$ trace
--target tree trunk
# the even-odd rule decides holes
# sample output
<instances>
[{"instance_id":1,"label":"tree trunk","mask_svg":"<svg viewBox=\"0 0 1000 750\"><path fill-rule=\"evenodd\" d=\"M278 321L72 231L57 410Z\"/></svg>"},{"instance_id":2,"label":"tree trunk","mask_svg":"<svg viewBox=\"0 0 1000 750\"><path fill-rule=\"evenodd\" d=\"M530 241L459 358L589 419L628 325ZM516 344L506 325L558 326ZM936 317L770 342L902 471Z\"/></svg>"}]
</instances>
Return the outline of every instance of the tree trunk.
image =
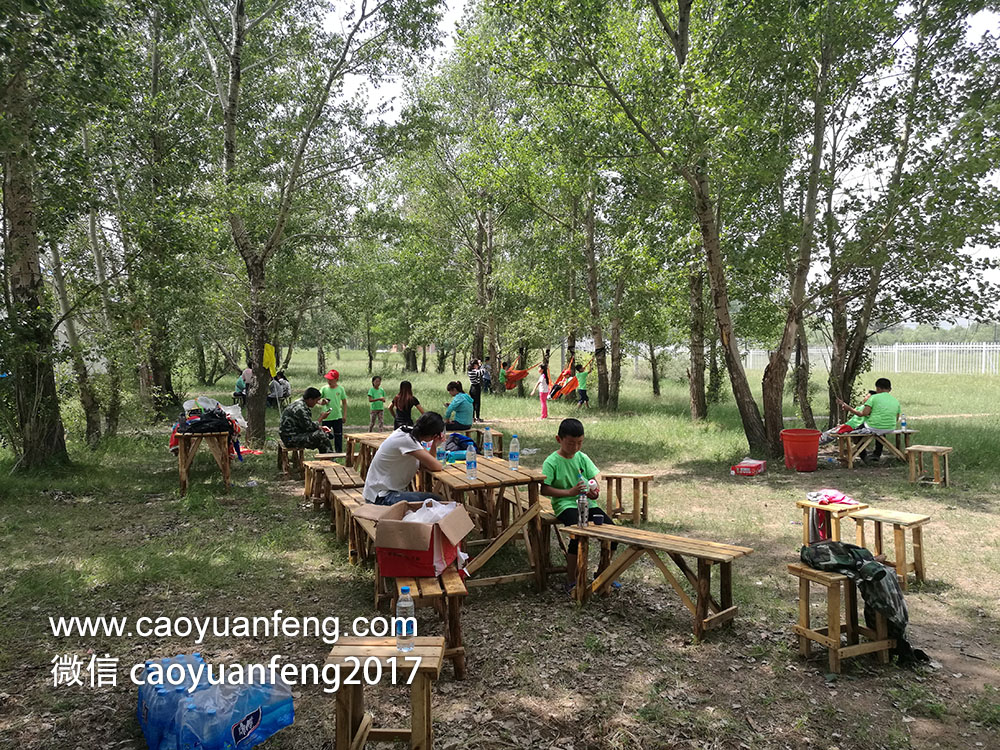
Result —
<instances>
[{"instance_id":1,"label":"tree trunk","mask_svg":"<svg viewBox=\"0 0 1000 750\"><path fill-rule=\"evenodd\" d=\"M3 153L3 199L5 264L9 281L10 308L7 312L12 342L8 354L15 376L13 380L19 445L18 467L32 470L52 462L68 462L63 424L61 420L53 363L53 336L51 315L45 298L34 209L32 147L31 137L33 116L27 78L17 66L18 55L14 53L15 68L7 80L3 100L5 135Z\"/></svg>"},{"instance_id":2,"label":"tree trunk","mask_svg":"<svg viewBox=\"0 0 1000 750\"><path fill-rule=\"evenodd\" d=\"M375 359L376 351L373 329L371 322L371 317L370 313L366 313L365 322L366 320L366 329L365 336L367 359L367 371L370 375L373 371L373 364Z\"/></svg>"},{"instance_id":3,"label":"tree trunk","mask_svg":"<svg viewBox=\"0 0 1000 750\"><path fill-rule=\"evenodd\" d=\"M621 302L624 291L627 269L621 269L616 281L610 326L611 362L611 367L609 389L608 408L613 411L617 411L619 398L621 378L622 347L621 338Z\"/></svg>"},{"instance_id":4,"label":"tree trunk","mask_svg":"<svg viewBox=\"0 0 1000 750\"><path fill-rule=\"evenodd\" d=\"M448 356L449 353L447 349L443 347L439 347L436 353L437 355L436 372L440 374L444 374Z\"/></svg>"},{"instance_id":5,"label":"tree trunk","mask_svg":"<svg viewBox=\"0 0 1000 750\"><path fill-rule=\"evenodd\" d=\"M690 328L689 335L689 367L688 371L690 412L692 421L707 419L707 407L704 376L705 370L704 338L705 320L704 293L704 272L700 263L689 275Z\"/></svg>"},{"instance_id":6,"label":"tree trunk","mask_svg":"<svg viewBox=\"0 0 1000 750\"><path fill-rule=\"evenodd\" d=\"M57 241L50 240L50 250L52 258L52 279L69 347L71 360L79 391L81 405L84 410L86 443L92 448L96 447L101 437L101 408L91 383L76 328L75 320L70 307L60 255Z\"/></svg>"},{"instance_id":7,"label":"tree trunk","mask_svg":"<svg viewBox=\"0 0 1000 750\"><path fill-rule=\"evenodd\" d=\"M404 371L411 372L418 372L417 353L416 349L407 345L404 349Z\"/></svg>"},{"instance_id":8,"label":"tree trunk","mask_svg":"<svg viewBox=\"0 0 1000 750\"><path fill-rule=\"evenodd\" d=\"M456 361L457 351L457 347L451 350L451 367L453 375L457 374L457 366Z\"/></svg>"},{"instance_id":9,"label":"tree trunk","mask_svg":"<svg viewBox=\"0 0 1000 750\"><path fill-rule=\"evenodd\" d=\"M711 325L712 335L710 339L709 352L709 378L706 396L707 403L717 404L721 401L722 391L722 380L718 357L718 339L715 333L715 326Z\"/></svg>"},{"instance_id":10,"label":"tree trunk","mask_svg":"<svg viewBox=\"0 0 1000 750\"><path fill-rule=\"evenodd\" d=\"M317 345L317 374L322 377L327 371L326 357L324 347L321 341Z\"/></svg>"},{"instance_id":11,"label":"tree trunk","mask_svg":"<svg viewBox=\"0 0 1000 750\"><path fill-rule=\"evenodd\" d=\"M751 452L757 455L771 455L767 437L757 404L750 389L744 368L729 309L728 285L725 274L725 266L717 226L717 218L713 207L706 170L702 168L695 170L684 168L682 172L692 190L695 201L695 208L704 247L713 308L734 397Z\"/></svg>"},{"instance_id":12,"label":"tree trunk","mask_svg":"<svg viewBox=\"0 0 1000 750\"><path fill-rule=\"evenodd\" d=\"M248 425L246 442L253 446L263 445L266 434L266 397L269 390L270 374L263 365L264 351L268 324L265 294L266 293L264 259L259 256L244 256L248 272L249 290L249 315L245 324L247 337L250 342L251 354L251 367L254 377L254 383L248 390L245 417Z\"/></svg>"},{"instance_id":13,"label":"tree trunk","mask_svg":"<svg viewBox=\"0 0 1000 750\"><path fill-rule=\"evenodd\" d=\"M112 310L112 291L109 287L103 244L98 240L97 227L97 211L92 201L88 211L88 238L94 258L96 279L99 286L106 335L113 339L117 328L117 322ZM105 433L109 436L116 436L121 410L122 375L116 352L110 346L105 355L108 378L108 396L105 408ZM85 160L89 166L93 166L90 149L88 129L85 125L81 134Z\"/></svg>"},{"instance_id":14,"label":"tree trunk","mask_svg":"<svg viewBox=\"0 0 1000 750\"><path fill-rule=\"evenodd\" d=\"M305 312L305 305L300 309L295 319L289 336L288 345L284 359L279 369L283 371L288 369L296 343L298 339L299 333Z\"/></svg>"},{"instance_id":15,"label":"tree trunk","mask_svg":"<svg viewBox=\"0 0 1000 750\"><path fill-rule=\"evenodd\" d=\"M603 328L600 316L600 302L598 294L598 274L595 237L595 226L594 193L592 189L588 194L584 219L585 227L585 255L587 270L587 287L591 320L591 330L595 348L594 356L598 377L598 405L605 408L608 404L609 396L609 377Z\"/></svg>"},{"instance_id":16,"label":"tree trunk","mask_svg":"<svg viewBox=\"0 0 1000 750\"><path fill-rule=\"evenodd\" d=\"M800 314L796 344L796 366L795 370L796 394L802 416L806 427L810 429L816 429L815 419L812 411L808 389L810 372L810 365L808 353L808 346L805 336L803 322Z\"/></svg>"},{"instance_id":17,"label":"tree trunk","mask_svg":"<svg viewBox=\"0 0 1000 750\"><path fill-rule=\"evenodd\" d=\"M427 359L427 346L423 345L421 348L421 362L420 369L421 373L426 373Z\"/></svg>"},{"instance_id":18,"label":"tree trunk","mask_svg":"<svg viewBox=\"0 0 1000 750\"><path fill-rule=\"evenodd\" d=\"M821 44L820 63L814 86L814 111L811 155L799 241L794 265L790 274L790 291L785 323L781 338L771 355L762 380L762 388L765 428L772 456L779 456L783 452L780 435L784 427L783 416L784 384L792 349L798 337L807 279L812 256L813 240L820 182L820 173L826 124L826 102L827 80L831 59L830 46L824 38Z\"/></svg>"},{"instance_id":19,"label":"tree trunk","mask_svg":"<svg viewBox=\"0 0 1000 750\"><path fill-rule=\"evenodd\" d=\"M196 366L197 372L196 376L199 384L204 385L208 385L208 364L202 335L199 333L195 335L195 348Z\"/></svg>"},{"instance_id":20,"label":"tree trunk","mask_svg":"<svg viewBox=\"0 0 1000 750\"><path fill-rule=\"evenodd\" d=\"M654 343L650 340L647 344L649 354L648 355L651 367L652 389L654 397L659 397L661 394L658 367L658 357Z\"/></svg>"},{"instance_id":21,"label":"tree trunk","mask_svg":"<svg viewBox=\"0 0 1000 750\"><path fill-rule=\"evenodd\" d=\"M518 348L518 357L520 364L520 369L524 369L528 366L527 357L527 348L523 345ZM526 393L524 386L525 377L517 382L517 393L518 397L523 398L525 397Z\"/></svg>"}]
</instances>

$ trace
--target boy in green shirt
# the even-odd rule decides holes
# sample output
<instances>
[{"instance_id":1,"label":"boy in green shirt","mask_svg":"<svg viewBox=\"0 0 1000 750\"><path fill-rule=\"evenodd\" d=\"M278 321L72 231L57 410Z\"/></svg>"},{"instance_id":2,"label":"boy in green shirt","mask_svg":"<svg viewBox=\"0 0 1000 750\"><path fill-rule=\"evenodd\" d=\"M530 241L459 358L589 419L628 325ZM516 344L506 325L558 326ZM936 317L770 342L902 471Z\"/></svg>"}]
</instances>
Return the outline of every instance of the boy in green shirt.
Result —
<instances>
[{"instance_id":1,"label":"boy in green shirt","mask_svg":"<svg viewBox=\"0 0 1000 750\"><path fill-rule=\"evenodd\" d=\"M876 392L867 399L860 410L854 409L838 398L838 403L849 412L864 419L864 426L877 433L885 433L896 429L901 409L899 401L891 393L891 381L886 378L881 378L876 381ZM874 454L875 461L879 461L884 447L877 439ZM867 450L863 450L861 454L862 461L867 464Z\"/></svg>"},{"instance_id":2,"label":"boy in green shirt","mask_svg":"<svg viewBox=\"0 0 1000 750\"><path fill-rule=\"evenodd\" d=\"M332 369L324 375L329 384L320 388L322 399L320 403L330 406L321 415L322 425L330 428L334 437L335 452L343 452L343 426L347 408L346 391L339 383L339 373L336 369Z\"/></svg>"},{"instance_id":3,"label":"boy in green shirt","mask_svg":"<svg viewBox=\"0 0 1000 750\"><path fill-rule=\"evenodd\" d=\"M378 375L372 378L372 386L368 392L368 399L370 403L370 418L369 431L373 431L377 419L379 431L384 431L384 425L383 417L384 411L384 403L386 396L385 390L381 388L381 379Z\"/></svg>"},{"instance_id":4,"label":"boy in green shirt","mask_svg":"<svg viewBox=\"0 0 1000 750\"><path fill-rule=\"evenodd\" d=\"M589 480L596 480L599 471L589 457L580 450L584 440L584 426L578 419L570 418L561 421L556 439L560 447L546 458L542 468L545 478L540 494L552 498L552 511L563 525L576 525L578 520L577 497L584 491L589 500L588 520L600 518L604 524L613 525L613 520L595 503L599 493L598 484L589 485ZM578 540L574 538L570 542L567 551L567 590L571 589L576 579ZM582 473L583 481L578 478Z\"/></svg>"},{"instance_id":5,"label":"boy in green shirt","mask_svg":"<svg viewBox=\"0 0 1000 750\"><path fill-rule=\"evenodd\" d=\"M585 405L589 410L589 398L587 388L587 382L591 370L592 364L585 370L582 365L576 365L576 377L578 382L577 389L578 399L577 404L577 408L581 408Z\"/></svg>"}]
</instances>

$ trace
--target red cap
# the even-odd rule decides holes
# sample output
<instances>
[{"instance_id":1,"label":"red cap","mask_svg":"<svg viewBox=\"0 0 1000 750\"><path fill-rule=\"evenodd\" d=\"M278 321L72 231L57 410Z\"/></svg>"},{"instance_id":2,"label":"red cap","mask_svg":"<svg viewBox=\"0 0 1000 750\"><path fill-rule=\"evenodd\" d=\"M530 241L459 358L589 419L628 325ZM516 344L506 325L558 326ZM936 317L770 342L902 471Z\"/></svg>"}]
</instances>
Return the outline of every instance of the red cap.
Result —
<instances>
[{"instance_id":1,"label":"red cap","mask_svg":"<svg viewBox=\"0 0 1000 750\"><path fill-rule=\"evenodd\" d=\"M332 381L333 380L339 379L339 372L335 369L331 369L323 376L328 380Z\"/></svg>"}]
</instances>

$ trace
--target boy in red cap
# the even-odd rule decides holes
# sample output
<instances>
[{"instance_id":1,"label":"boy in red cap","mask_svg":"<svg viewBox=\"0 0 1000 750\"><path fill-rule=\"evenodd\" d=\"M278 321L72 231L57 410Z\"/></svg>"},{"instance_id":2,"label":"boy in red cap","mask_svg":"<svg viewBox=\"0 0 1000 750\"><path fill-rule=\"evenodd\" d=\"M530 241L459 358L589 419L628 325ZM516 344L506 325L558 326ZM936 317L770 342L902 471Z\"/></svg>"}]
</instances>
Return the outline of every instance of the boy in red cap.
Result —
<instances>
[{"instance_id":1,"label":"boy in red cap","mask_svg":"<svg viewBox=\"0 0 1000 750\"><path fill-rule=\"evenodd\" d=\"M335 369L330 369L324 376L329 384L319 389L322 397L321 403L330 407L320 414L323 426L330 428L334 438L334 448L336 452L343 452L343 426L347 408L346 391L339 383L339 372Z\"/></svg>"}]
</instances>

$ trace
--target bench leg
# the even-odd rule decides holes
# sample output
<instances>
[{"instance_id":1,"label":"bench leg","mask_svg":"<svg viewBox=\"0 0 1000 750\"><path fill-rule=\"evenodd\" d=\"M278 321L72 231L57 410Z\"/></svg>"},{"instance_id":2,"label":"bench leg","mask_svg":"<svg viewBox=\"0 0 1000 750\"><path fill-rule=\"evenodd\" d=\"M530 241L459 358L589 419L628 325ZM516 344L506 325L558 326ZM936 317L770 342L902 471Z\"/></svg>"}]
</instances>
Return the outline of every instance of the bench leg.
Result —
<instances>
[{"instance_id":1,"label":"bench leg","mask_svg":"<svg viewBox=\"0 0 1000 750\"><path fill-rule=\"evenodd\" d=\"M697 562L698 573L697 577L696 604L694 630L695 637L699 640L703 639L705 628L705 620L708 614L711 589L711 562L700 558Z\"/></svg>"},{"instance_id":2,"label":"bench leg","mask_svg":"<svg viewBox=\"0 0 1000 750\"><path fill-rule=\"evenodd\" d=\"M632 521L634 526L639 526L641 518L641 511L640 484L639 479L633 479L632 498Z\"/></svg>"},{"instance_id":3,"label":"bench leg","mask_svg":"<svg viewBox=\"0 0 1000 750\"><path fill-rule=\"evenodd\" d=\"M649 481L645 479L642 483L642 504L641 519L644 523L648 521L648 510L649 488Z\"/></svg>"},{"instance_id":4,"label":"bench leg","mask_svg":"<svg viewBox=\"0 0 1000 750\"><path fill-rule=\"evenodd\" d=\"M463 649L452 657L455 679L463 680L466 676L466 661L463 646L461 623L461 609L464 597L458 596L446 597L448 641L451 648Z\"/></svg>"},{"instance_id":5,"label":"bench leg","mask_svg":"<svg viewBox=\"0 0 1000 750\"><path fill-rule=\"evenodd\" d=\"M807 578L799 577L799 626L806 630L810 629L811 616L810 615L810 582ZM808 658L811 653L811 640L800 633L798 637L800 655L804 658Z\"/></svg>"},{"instance_id":6,"label":"bench leg","mask_svg":"<svg viewBox=\"0 0 1000 750\"><path fill-rule=\"evenodd\" d=\"M875 549L874 552L875 556L883 554L883 533L882 522L878 521L874 521L874 545Z\"/></svg>"},{"instance_id":7,"label":"bench leg","mask_svg":"<svg viewBox=\"0 0 1000 750\"><path fill-rule=\"evenodd\" d=\"M845 599L846 629L847 641L849 645L855 645L859 643L859 628L857 598L857 587L853 581L849 580L844 582L845 592Z\"/></svg>"},{"instance_id":8,"label":"bench leg","mask_svg":"<svg viewBox=\"0 0 1000 750\"><path fill-rule=\"evenodd\" d=\"M840 674L841 670L840 659L840 627L841 605L841 587L838 583L828 587L827 616L827 635L830 641L829 651L829 668L831 673Z\"/></svg>"},{"instance_id":9,"label":"bench leg","mask_svg":"<svg viewBox=\"0 0 1000 750\"><path fill-rule=\"evenodd\" d=\"M932 454L933 476L934 483L940 486L942 485L941 464L940 455L936 453Z\"/></svg>"},{"instance_id":10,"label":"bench leg","mask_svg":"<svg viewBox=\"0 0 1000 750\"><path fill-rule=\"evenodd\" d=\"M876 613L876 639L879 641L888 640L888 626L886 617L880 613ZM883 649L876 652L877 661L882 664L887 664L889 661L889 649Z\"/></svg>"},{"instance_id":11,"label":"bench leg","mask_svg":"<svg viewBox=\"0 0 1000 750\"><path fill-rule=\"evenodd\" d=\"M909 482L913 483L917 482L917 458L915 453L908 453Z\"/></svg>"},{"instance_id":12,"label":"bench leg","mask_svg":"<svg viewBox=\"0 0 1000 750\"><path fill-rule=\"evenodd\" d=\"M916 580L922 583L925 579L924 574L923 548L922 541L922 527L918 526L911 529L912 538L914 571Z\"/></svg>"},{"instance_id":13,"label":"bench leg","mask_svg":"<svg viewBox=\"0 0 1000 750\"><path fill-rule=\"evenodd\" d=\"M418 673L411 687L411 727L410 746L411 750L431 750L433 738L431 706L431 681L428 675Z\"/></svg>"},{"instance_id":14,"label":"bench leg","mask_svg":"<svg viewBox=\"0 0 1000 750\"><path fill-rule=\"evenodd\" d=\"M895 572L900 581L900 585L903 591L907 591L908 575L905 546L905 531L901 525L893 524L894 544L894 550L895 558L894 562Z\"/></svg>"},{"instance_id":15,"label":"bench leg","mask_svg":"<svg viewBox=\"0 0 1000 750\"><path fill-rule=\"evenodd\" d=\"M856 545L860 547L866 547L865 540L865 534L864 521L860 519L855 518L856 528Z\"/></svg>"}]
</instances>

